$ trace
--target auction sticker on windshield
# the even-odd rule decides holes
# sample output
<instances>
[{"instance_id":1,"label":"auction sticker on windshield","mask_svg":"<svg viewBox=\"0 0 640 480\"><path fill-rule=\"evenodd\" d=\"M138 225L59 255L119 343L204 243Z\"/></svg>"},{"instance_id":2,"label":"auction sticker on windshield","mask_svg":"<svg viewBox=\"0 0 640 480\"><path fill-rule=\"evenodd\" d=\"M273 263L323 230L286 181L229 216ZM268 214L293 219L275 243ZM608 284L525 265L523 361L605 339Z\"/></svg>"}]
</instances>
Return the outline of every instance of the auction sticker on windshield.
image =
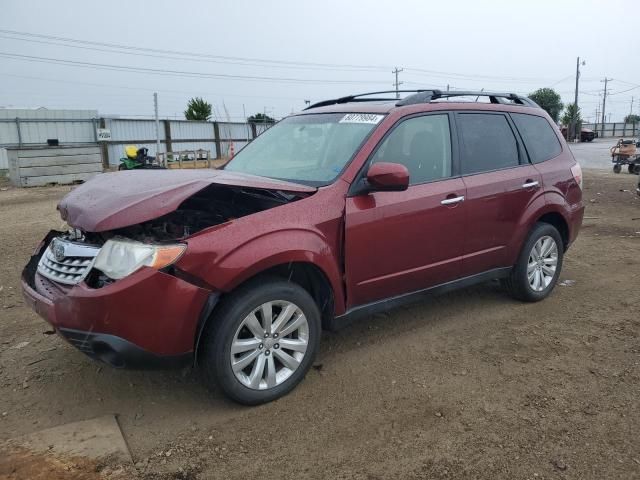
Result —
<instances>
[{"instance_id":1,"label":"auction sticker on windshield","mask_svg":"<svg viewBox=\"0 0 640 480\"><path fill-rule=\"evenodd\" d=\"M372 124L377 124L383 119L384 115L375 114L353 113L349 113L344 116L338 123L349 123Z\"/></svg>"}]
</instances>

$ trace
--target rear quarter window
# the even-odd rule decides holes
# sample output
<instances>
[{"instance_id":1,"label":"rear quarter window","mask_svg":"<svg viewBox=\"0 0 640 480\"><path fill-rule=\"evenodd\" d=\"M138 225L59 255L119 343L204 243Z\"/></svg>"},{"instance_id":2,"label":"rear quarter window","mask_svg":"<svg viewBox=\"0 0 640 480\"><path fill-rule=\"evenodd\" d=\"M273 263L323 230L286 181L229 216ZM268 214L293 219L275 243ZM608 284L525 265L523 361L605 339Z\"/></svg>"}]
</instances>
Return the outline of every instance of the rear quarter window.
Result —
<instances>
[{"instance_id":1,"label":"rear quarter window","mask_svg":"<svg viewBox=\"0 0 640 480\"><path fill-rule=\"evenodd\" d=\"M517 128L521 135L530 158L533 163L540 163L555 157L561 153L562 149L561 145L552 127L546 119L539 116L524 114L512 113L511 116Z\"/></svg>"}]
</instances>

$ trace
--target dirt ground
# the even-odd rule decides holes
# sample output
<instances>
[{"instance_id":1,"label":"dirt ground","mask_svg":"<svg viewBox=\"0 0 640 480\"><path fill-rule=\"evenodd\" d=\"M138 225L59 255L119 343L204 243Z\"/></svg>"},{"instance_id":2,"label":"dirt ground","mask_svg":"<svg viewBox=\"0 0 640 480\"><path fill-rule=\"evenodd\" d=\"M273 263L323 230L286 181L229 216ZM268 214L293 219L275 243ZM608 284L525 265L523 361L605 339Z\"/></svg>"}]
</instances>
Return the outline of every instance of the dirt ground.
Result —
<instances>
[{"instance_id":1,"label":"dirt ground","mask_svg":"<svg viewBox=\"0 0 640 480\"><path fill-rule=\"evenodd\" d=\"M0 190L0 440L61 424L116 413L136 463L128 472L127 478L206 479L288 478L383 479L630 479L640 477L640 200L634 193L635 176L593 170L585 172L586 219L580 236L565 258L562 281L550 298L534 305L512 301L493 283L457 292L364 321L337 333L325 333L317 363L294 393L278 401L256 408L241 407L202 387L194 370L146 372L121 371L93 362L50 332L51 328L25 306L19 290L19 274L31 251L48 230L62 226L54 206L69 187ZM72 469L58 478L95 478ZM0 478L18 478L6 466L0 461Z\"/></svg>"}]
</instances>

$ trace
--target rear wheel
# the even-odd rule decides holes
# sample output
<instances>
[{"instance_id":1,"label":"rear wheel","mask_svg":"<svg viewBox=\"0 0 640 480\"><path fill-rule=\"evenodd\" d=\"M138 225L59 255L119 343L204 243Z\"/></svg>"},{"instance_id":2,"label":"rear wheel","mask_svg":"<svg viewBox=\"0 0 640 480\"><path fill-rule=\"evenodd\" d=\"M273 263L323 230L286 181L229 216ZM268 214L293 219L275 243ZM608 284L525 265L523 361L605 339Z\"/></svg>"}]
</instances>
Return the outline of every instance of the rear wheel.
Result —
<instances>
[{"instance_id":1,"label":"rear wheel","mask_svg":"<svg viewBox=\"0 0 640 480\"><path fill-rule=\"evenodd\" d=\"M276 277L267 277L258 282L249 283L230 295L210 321L201 342L202 348L200 362L208 385L218 385L227 396L240 403L254 405L272 401L288 393L302 380L313 362L319 343L321 331L320 312L312 297L297 284L284 281Z\"/></svg>"},{"instance_id":2,"label":"rear wheel","mask_svg":"<svg viewBox=\"0 0 640 480\"><path fill-rule=\"evenodd\" d=\"M629 164L628 167L628 172L629 174L633 174L635 169L635 166L633 164Z\"/></svg>"},{"instance_id":3,"label":"rear wheel","mask_svg":"<svg viewBox=\"0 0 640 480\"><path fill-rule=\"evenodd\" d=\"M615 164L613 167L613 172L617 174L621 172L621 165L619 164Z\"/></svg>"},{"instance_id":4,"label":"rear wheel","mask_svg":"<svg viewBox=\"0 0 640 480\"><path fill-rule=\"evenodd\" d=\"M562 267L563 257L563 242L558 230L552 225L545 223L537 223L530 233L523 247L516 264L505 282L508 291L514 298L524 301L532 302L539 301L547 297L556 285Z\"/></svg>"}]
</instances>

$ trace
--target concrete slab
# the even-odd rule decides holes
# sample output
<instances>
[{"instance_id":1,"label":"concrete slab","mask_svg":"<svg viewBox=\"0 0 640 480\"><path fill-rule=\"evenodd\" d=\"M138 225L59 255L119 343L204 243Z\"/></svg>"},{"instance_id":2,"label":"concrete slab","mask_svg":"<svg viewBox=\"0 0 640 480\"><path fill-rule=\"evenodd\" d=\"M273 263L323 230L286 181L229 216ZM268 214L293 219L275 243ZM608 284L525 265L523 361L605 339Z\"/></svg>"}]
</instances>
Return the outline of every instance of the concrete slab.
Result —
<instances>
[{"instance_id":1,"label":"concrete slab","mask_svg":"<svg viewBox=\"0 0 640 480\"><path fill-rule=\"evenodd\" d=\"M108 458L118 463L132 463L132 458L115 416L110 415L88 420L75 422L51 428L7 441L9 445L19 447L34 452L46 452L63 455L85 457L92 459L101 459Z\"/></svg>"},{"instance_id":2,"label":"concrete slab","mask_svg":"<svg viewBox=\"0 0 640 480\"><path fill-rule=\"evenodd\" d=\"M115 479L122 478L123 467L132 464L131 455L115 416L109 415L89 420L74 422L12 439L0 444L0 480L8 479L79 480L90 480L106 478ZM114 475L112 471L101 466L111 465L120 470Z\"/></svg>"}]
</instances>

